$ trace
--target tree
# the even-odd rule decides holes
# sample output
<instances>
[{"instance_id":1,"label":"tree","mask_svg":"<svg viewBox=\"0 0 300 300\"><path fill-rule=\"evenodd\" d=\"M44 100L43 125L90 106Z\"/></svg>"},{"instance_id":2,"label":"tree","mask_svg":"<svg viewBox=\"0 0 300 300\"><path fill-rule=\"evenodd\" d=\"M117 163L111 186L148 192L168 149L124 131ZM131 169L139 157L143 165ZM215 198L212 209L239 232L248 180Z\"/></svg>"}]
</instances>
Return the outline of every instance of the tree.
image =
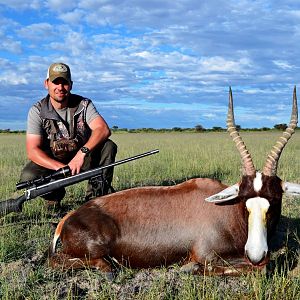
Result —
<instances>
[{"instance_id":1,"label":"tree","mask_svg":"<svg viewBox=\"0 0 300 300\"><path fill-rule=\"evenodd\" d=\"M274 127L275 129L282 130L282 131L286 129L288 127L287 124L283 123L281 124L275 124Z\"/></svg>"},{"instance_id":2,"label":"tree","mask_svg":"<svg viewBox=\"0 0 300 300\"><path fill-rule=\"evenodd\" d=\"M195 126L195 130L196 132L200 132L205 131L205 128L201 125L199 124Z\"/></svg>"},{"instance_id":3,"label":"tree","mask_svg":"<svg viewBox=\"0 0 300 300\"><path fill-rule=\"evenodd\" d=\"M0 129L0 132L3 133L8 133L12 131L9 129Z\"/></svg>"},{"instance_id":4,"label":"tree","mask_svg":"<svg viewBox=\"0 0 300 300\"><path fill-rule=\"evenodd\" d=\"M212 131L225 131L225 129L223 129L223 128L218 126L214 126L213 128L212 126Z\"/></svg>"},{"instance_id":5,"label":"tree","mask_svg":"<svg viewBox=\"0 0 300 300\"><path fill-rule=\"evenodd\" d=\"M181 131L183 130L179 127L174 127L173 126L172 131L178 131L176 132Z\"/></svg>"}]
</instances>

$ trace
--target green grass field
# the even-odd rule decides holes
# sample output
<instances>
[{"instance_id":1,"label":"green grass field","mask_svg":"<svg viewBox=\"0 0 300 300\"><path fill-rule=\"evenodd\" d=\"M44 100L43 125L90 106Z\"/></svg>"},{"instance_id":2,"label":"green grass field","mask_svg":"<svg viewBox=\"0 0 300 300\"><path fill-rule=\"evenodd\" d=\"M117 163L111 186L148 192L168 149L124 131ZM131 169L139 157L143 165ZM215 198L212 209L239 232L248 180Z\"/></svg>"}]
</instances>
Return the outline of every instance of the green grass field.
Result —
<instances>
[{"instance_id":1,"label":"green grass field","mask_svg":"<svg viewBox=\"0 0 300 300\"><path fill-rule=\"evenodd\" d=\"M283 246L272 257L267 274L255 273L235 278L195 276L180 273L178 267L143 270L122 269L112 281L96 270L86 270L63 272L51 270L45 262L45 254L53 235L54 225L59 219L58 213L45 211L43 199L37 198L25 204L23 214L10 214L0 220L0 299L13 299L300 299L300 273L298 265L300 242L300 198L284 198L283 203L282 220L279 227L278 236ZM113 185L117 191L137 186L154 185L171 185L193 177L204 177L217 178L227 184L235 184L240 178L241 163L239 155L227 133L117 133L111 137L118 145L118 160L154 149L159 149L160 153L116 167ZM22 167L26 163L25 136L16 134L0 134L0 200L18 196L14 192ZM300 133L298 130L282 153L278 169L278 176L283 180L300 183ZM241 132L242 136L257 168L262 169L267 154L279 136L281 132ZM63 202L64 210L70 210L79 206L82 202L86 186L85 182L67 188L67 194Z\"/></svg>"}]
</instances>

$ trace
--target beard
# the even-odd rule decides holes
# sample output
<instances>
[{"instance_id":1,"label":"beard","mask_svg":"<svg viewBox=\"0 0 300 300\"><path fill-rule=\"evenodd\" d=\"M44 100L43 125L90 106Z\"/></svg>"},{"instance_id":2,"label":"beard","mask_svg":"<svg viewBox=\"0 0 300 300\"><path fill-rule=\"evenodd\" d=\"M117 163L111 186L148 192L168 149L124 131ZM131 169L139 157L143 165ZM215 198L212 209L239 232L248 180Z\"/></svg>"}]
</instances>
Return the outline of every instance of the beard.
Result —
<instances>
[{"instance_id":1,"label":"beard","mask_svg":"<svg viewBox=\"0 0 300 300\"><path fill-rule=\"evenodd\" d=\"M63 92L65 93L55 93L54 95L50 95L53 99L55 102L59 103L63 103L68 100L69 94L71 93L67 92Z\"/></svg>"}]
</instances>

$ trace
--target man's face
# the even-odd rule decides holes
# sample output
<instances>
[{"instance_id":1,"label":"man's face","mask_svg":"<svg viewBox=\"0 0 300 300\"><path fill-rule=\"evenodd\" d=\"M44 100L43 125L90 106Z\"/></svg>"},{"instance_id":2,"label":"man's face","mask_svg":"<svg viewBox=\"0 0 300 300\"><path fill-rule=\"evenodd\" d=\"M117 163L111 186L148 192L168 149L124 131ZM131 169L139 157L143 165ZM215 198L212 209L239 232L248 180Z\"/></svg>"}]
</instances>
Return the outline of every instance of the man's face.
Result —
<instances>
[{"instance_id":1,"label":"man's face","mask_svg":"<svg viewBox=\"0 0 300 300\"><path fill-rule=\"evenodd\" d=\"M67 101L69 95L72 88L72 83L71 83L66 80L62 78L57 78L52 82L48 79L49 80L45 80L45 88L47 89L50 96L50 99L54 101L59 103L63 103Z\"/></svg>"}]
</instances>

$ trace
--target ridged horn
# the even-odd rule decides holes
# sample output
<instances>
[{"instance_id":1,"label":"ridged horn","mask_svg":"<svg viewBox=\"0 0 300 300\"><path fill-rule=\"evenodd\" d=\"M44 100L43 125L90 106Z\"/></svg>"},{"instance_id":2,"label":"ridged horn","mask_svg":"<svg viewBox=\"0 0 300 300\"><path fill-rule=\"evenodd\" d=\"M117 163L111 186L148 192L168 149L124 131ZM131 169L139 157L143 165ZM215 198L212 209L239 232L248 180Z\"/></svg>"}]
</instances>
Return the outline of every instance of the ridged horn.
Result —
<instances>
[{"instance_id":1,"label":"ridged horn","mask_svg":"<svg viewBox=\"0 0 300 300\"><path fill-rule=\"evenodd\" d=\"M227 130L235 143L236 146L241 156L242 161L243 165L243 175L254 175L256 172L252 159L250 154L246 148L245 144L239 134L236 128L234 117L233 108L233 104L232 91L230 86L229 91L229 102L227 118Z\"/></svg>"},{"instance_id":2,"label":"ridged horn","mask_svg":"<svg viewBox=\"0 0 300 300\"><path fill-rule=\"evenodd\" d=\"M283 149L294 132L298 122L298 110L297 105L296 86L294 87L293 96L293 105L292 109L291 118L289 125L286 129L273 147L268 156L265 165L263 169L263 174L269 176L275 176L277 172L277 168L279 159Z\"/></svg>"}]
</instances>

